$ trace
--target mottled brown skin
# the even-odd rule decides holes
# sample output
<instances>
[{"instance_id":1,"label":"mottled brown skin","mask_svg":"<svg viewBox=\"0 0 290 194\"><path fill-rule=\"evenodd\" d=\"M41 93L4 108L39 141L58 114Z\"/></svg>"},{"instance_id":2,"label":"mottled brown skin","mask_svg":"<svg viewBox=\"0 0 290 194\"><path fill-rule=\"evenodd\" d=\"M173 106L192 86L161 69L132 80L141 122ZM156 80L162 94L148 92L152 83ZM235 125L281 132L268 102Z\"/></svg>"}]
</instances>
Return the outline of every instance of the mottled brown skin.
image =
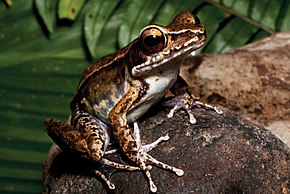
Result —
<instances>
[{"instance_id":1,"label":"mottled brown skin","mask_svg":"<svg viewBox=\"0 0 290 194\"><path fill-rule=\"evenodd\" d=\"M179 95L173 105L174 107L171 111L169 117L173 116L174 111L185 108L189 114L191 122L195 120L190 110L192 106L200 106L212 109L220 113L215 107L198 102L194 96L187 90L187 85L179 75L180 64L187 55L204 44L206 36L204 26L200 24L198 19L190 13L186 12L181 12L168 26L150 25L142 29L138 38L134 40L126 47L114 53L101 58L98 62L87 67L80 81L77 92L71 104L72 115L70 124L65 123L52 119L46 120L45 125L46 131L61 148L76 153L81 157L118 168L130 170L136 170L141 169L145 174L149 182L151 191L156 192L157 188L152 179L149 171L152 167L146 163L152 163L164 169L170 170L174 172L179 176L183 176L183 171L158 161L147 153L156 145L146 151L144 149L137 137L140 136L129 128L128 123L134 122L143 114L155 103L163 97L170 88L172 88L172 92ZM126 155L136 166L129 166L108 161L103 158L105 154L111 135L113 135ZM115 187L100 171L95 172L108 184L109 188L114 189Z\"/></svg>"}]
</instances>

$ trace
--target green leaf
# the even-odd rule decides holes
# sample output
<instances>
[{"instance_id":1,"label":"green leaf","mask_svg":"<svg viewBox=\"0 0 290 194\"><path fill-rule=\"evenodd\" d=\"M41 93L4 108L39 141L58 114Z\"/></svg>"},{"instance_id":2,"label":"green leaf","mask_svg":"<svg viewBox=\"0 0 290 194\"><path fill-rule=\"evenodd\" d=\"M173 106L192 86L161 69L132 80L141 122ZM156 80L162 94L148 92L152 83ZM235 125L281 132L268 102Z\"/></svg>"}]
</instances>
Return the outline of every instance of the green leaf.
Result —
<instances>
[{"instance_id":1,"label":"green leaf","mask_svg":"<svg viewBox=\"0 0 290 194\"><path fill-rule=\"evenodd\" d=\"M103 29L108 19L112 12L115 8L118 3L118 1L105 1L91 0L87 5L87 9L85 17L84 26L84 30L86 42L90 53L93 57L96 57L97 53L96 47L99 41L100 36Z\"/></svg>"},{"instance_id":2,"label":"green leaf","mask_svg":"<svg viewBox=\"0 0 290 194\"><path fill-rule=\"evenodd\" d=\"M8 9L4 6L0 6L0 27L1 28L0 37L0 122L0 193L14 192L15 193L41 193L42 166L52 141L44 131L43 126L44 119L48 117L53 117L65 121L69 114L69 104L72 98L81 74L85 66L90 63L86 60L86 55L82 46L81 33L81 23L78 23L71 27L60 27L48 38L43 32L41 26L33 13L33 1L14 1L14 5Z\"/></svg>"},{"instance_id":3,"label":"green leaf","mask_svg":"<svg viewBox=\"0 0 290 194\"><path fill-rule=\"evenodd\" d=\"M272 30L275 30L275 23L281 7L279 6L277 6L277 1L274 1L268 0L263 2L261 1L255 1L255 3L253 5L255 9L251 9L253 10L249 13L249 15L253 20L258 21L263 25L268 27Z\"/></svg>"},{"instance_id":4,"label":"green leaf","mask_svg":"<svg viewBox=\"0 0 290 194\"><path fill-rule=\"evenodd\" d=\"M56 10L57 0L35 0L35 4L38 12L42 19L48 31L52 33L54 30L55 23L56 19Z\"/></svg>"},{"instance_id":5,"label":"green leaf","mask_svg":"<svg viewBox=\"0 0 290 194\"><path fill-rule=\"evenodd\" d=\"M75 20L85 2L85 0L60 0L59 2L58 15L60 19L64 19Z\"/></svg>"},{"instance_id":6,"label":"green leaf","mask_svg":"<svg viewBox=\"0 0 290 194\"><path fill-rule=\"evenodd\" d=\"M179 0L166 0L168 1L164 1L164 2L158 11L158 12L154 17L153 23L164 25L168 25L176 15L178 13L182 11L193 11L194 8L199 6L202 2L205 2L202 0L189 1Z\"/></svg>"},{"instance_id":7,"label":"green leaf","mask_svg":"<svg viewBox=\"0 0 290 194\"><path fill-rule=\"evenodd\" d=\"M290 29L290 1L288 0L284 0L281 6L281 7L278 18L277 19L276 25L276 29L279 30L283 31L288 30Z\"/></svg>"},{"instance_id":8,"label":"green leaf","mask_svg":"<svg viewBox=\"0 0 290 194\"><path fill-rule=\"evenodd\" d=\"M22 179L14 178L0 178L0 183L1 193L5 194L6 193L10 193L25 194L23 193L31 194L35 193L36 194L40 193L40 192L42 189L41 181L34 181ZM11 185L11 183L12 182L15 184Z\"/></svg>"},{"instance_id":9,"label":"green leaf","mask_svg":"<svg viewBox=\"0 0 290 194\"><path fill-rule=\"evenodd\" d=\"M205 0L216 7L226 10L229 13L241 18L251 24L263 29L264 30L269 33L273 33L276 31L285 30L289 30L289 26L290 26L289 22L290 16L289 0L280 0L274 1L270 0L260 1L246 0L242 1L230 0Z\"/></svg>"},{"instance_id":10,"label":"green leaf","mask_svg":"<svg viewBox=\"0 0 290 194\"><path fill-rule=\"evenodd\" d=\"M123 17L123 21L120 27L119 36L119 46L122 47L126 46L126 45L138 36L141 29L153 20L154 15L158 10L164 1L158 1L152 0L144 1L136 0L132 0L130 4L127 9L130 14L125 14Z\"/></svg>"},{"instance_id":11,"label":"green leaf","mask_svg":"<svg viewBox=\"0 0 290 194\"><path fill-rule=\"evenodd\" d=\"M248 42L250 36L258 30L258 28L254 26L253 26L237 17L230 17L232 18L228 18L228 24L217 33L214 37L215 42L210 42L205 48L205 52L211 52L215 51L222 52L235 48ZM237 40L236 37L240 37Z\"/></svg>"}]
</instances>

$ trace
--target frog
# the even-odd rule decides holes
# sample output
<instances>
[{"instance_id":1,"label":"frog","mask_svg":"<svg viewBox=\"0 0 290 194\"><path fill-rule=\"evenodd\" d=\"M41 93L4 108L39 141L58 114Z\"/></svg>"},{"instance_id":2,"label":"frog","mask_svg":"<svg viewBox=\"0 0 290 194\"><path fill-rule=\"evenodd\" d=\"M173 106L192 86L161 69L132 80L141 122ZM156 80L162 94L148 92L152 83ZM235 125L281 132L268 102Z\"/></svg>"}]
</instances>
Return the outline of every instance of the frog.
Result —
<instances>
[{"instance_id":1,"label":"frog","mask_svg":"<svg viewBox=\"0 0 290 194\"><path fill-rule=\"evenodd\" d=\"M206 40L206 31L204 26L196 16L189 12L181 11L168 26L153 24L144 27L140 32L139 36L126 46L115 52L102 57L96 62L86 67L79 82L76 93L70 105L71 111L71 117L70 122L64 122L51 118L44 120L45 130L52 139L61 149L69 151L82 158L118 169L133 171L142 171L147 179L151 192L156 192L157 188L151 176L152 165L171 171L178 176L183 176L183 170L164 163L151 156L148 152L159 146L161 142L169 140L169 134L162 136L150 144L143 145L141 139L141 131L138 126L137 120L170 91L174 96L170 102L171 109L167 117L173 117L176 111L185 110L189 116L189 122L195 124L195 120L192 109L196 106L222 114L222 111L213 105L203 103L191 93L189 87L179 73L182 62L186 57L204 44ZM117 142L118 146L132 164L127 164L110 161L105 156L116 151L107 147L113 139ZM104 181L110 189L115 189L115 185L98 169L93 172Z\"/></svg>"}]
</instances>

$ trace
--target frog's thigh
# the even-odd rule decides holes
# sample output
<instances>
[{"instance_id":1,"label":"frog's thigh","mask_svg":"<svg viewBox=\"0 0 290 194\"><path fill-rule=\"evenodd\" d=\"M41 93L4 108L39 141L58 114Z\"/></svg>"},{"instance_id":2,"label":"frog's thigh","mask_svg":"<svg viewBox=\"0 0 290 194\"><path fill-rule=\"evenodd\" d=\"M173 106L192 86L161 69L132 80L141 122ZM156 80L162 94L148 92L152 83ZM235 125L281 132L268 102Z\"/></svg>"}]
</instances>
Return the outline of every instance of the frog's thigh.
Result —
<instances>
[{"instance_id":1,"label":"frog's thigh","mask_svg":"<svg viewBox=\"0 0 290 194\"><path fill-rule=\"evenodd\" d=\"M99 119L88 113L80 110L78 110L73 114L72 119L72 124L80 134L80 141L75 145L78 147L85 147L87 150L87 157L92 160L95 161L100 161L104 154L108 144L110 140L109 132L109 127L99 120Z\"/></svg>"},{"instance_id":2,"label":"frog's thigh","mask_svg":"<svg viewBox=\"0 0 290 194\"><path fill-rule=\"evenodd\" d=\"M110 130L109 126L105 124L97 118L90 114L86 112L84 112L77 110L72 120L72 122L77 128L83 138L82 141L82 145L83 145L88 148L87 154L89 159L93 160L105 165L111 166L118 169L122 169L131 171L136 170L140 170L140 168L138 167L131 166L122 164L108 160L102 157L106 154L105 152L110 141Z\"/></svg>"},{"instance_id":3,"label":"frog's thigh","mask_svg":"<svg viewBox=\"0 0 290 194\"><path fill-rule=\"evenodd\" d=\"M78 129L66 123L53 119L47 119L45 122L45 129L49 136L54 140L56 144L64 150L69 150L78 155L82 157L87 159L94 160L102 164L114 167L119 169L123 169L131 171L134 170L139 170L141 168L122 164L115 162L113 162L101 157L103 152L104 154L104 150L100 153L94 153L91 151L95 149L90 150L88 145L93 145L98 147L97 142L94 142L95 135L91 135L95 133L95 129L99 127L95 126L91 129L92 125L86 125L81 118L78 124ZM111 190L115 188L114 184L110 182L110 181L103 173L98 170L94 170L95 174L99 176L108 186ZM95 158L95 155L100 155L98 156L102 158Z\"/></svg>"},{"instance_id":4,"label":"frog's thigh","mask_svg":"<svg viewBox=\"0 0 290 194\"><path fill-rule=\"evenodd\" d=\"M85 154L89 151L88 150L85 145L86 145L86 143L82 137L80 132L77 129L70 125L64 122L59 121L54 119L47 119L45 122L45 129L48 134L60 148L64 150L68 150L81 155Z\"/></svg>"}]
</instances>

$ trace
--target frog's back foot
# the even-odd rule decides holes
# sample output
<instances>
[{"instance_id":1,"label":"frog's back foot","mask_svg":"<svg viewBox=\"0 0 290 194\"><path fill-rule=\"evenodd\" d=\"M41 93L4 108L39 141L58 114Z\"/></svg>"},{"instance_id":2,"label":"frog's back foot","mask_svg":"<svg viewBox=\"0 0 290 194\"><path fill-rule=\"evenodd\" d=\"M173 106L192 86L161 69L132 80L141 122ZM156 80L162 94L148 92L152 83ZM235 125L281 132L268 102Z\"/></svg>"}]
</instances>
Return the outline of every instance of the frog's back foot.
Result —
<instances>
[{"instance_id":1,"label":"frog's back foot","mask_svg":"<svg viewBox=\"0 0 290 194\"><path fill-rule=\"evenodd\" d=\"M140 170L140 168L138 167L127 165L111 161L104 158L103 157L99 163L109 166L113 167L117 169L127 170L129 171L133 171Z\"/></svg>"},{"instance_id":2,"label":"frog's back foot","mask_svg":"<svg viewBox=\"0 0 290 194\"><path fill-rule=\"evenodd\" d=\"M115 189L115 185L101 172L99 170L95 170L94 173L104 181L108 187L108 188L112 190Z\"/></svg>"},{"instance_id":3,"label":"frog's back foot","mask_svg":"<svg viewBox=\"0 0 290 194\"><path fill-rule=\"evenodd\" d=\"M119 169L130 171L134 171L139 170L141 169L138 167L127 165L111 161L104 158L103 158L98 162L101 164L109 166L114 168ZM115 188L115 186L109 179L105 174L98 170L94 170L94 172L100 179L104 181L104 182L108 187L109 189L114 190Z\"/></svg>"}]
</instances>

